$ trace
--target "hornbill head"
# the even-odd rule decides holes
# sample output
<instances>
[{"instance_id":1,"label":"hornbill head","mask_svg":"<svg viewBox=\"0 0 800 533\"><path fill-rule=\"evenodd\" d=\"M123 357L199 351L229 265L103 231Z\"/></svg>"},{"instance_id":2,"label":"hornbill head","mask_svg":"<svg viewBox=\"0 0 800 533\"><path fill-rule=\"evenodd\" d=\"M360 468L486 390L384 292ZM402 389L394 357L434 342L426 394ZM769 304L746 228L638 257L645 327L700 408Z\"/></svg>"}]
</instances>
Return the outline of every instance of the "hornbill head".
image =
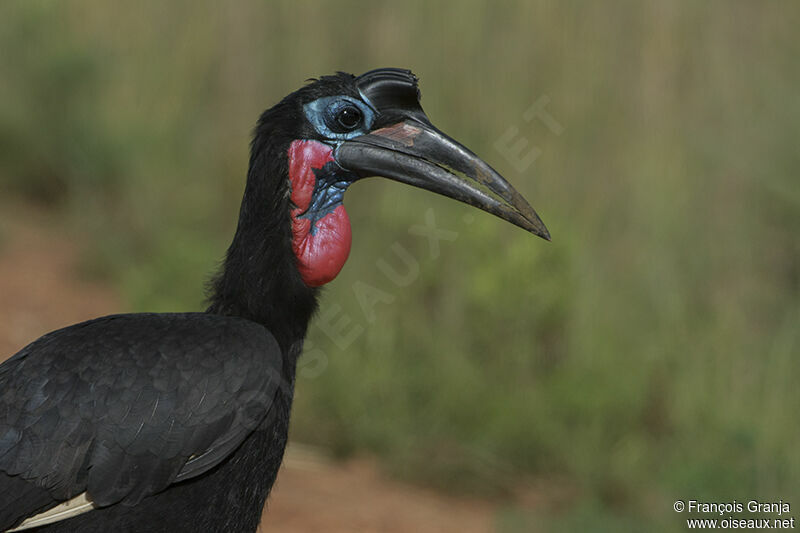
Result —
<instances>
[{"instance_id":1,"label":"hornbill head","mask_svg":"<svg viewBox=\"0 0 800 533\"><path fill-rule=\"evenodd\" d=\"M548 231L532 207L499 173L468 149L435 127L421 108L417 78L409 70L386 68L370 71L357 77L346 73L322 77L291 95L262 117L262 125L268 114L279 112L300 114L301 131L283 132L285 138L289 134L287 157L291 203L292 245L303 282L313 287L325 284L337 275L349 254L351 235L349 220L342 204L344 191L352 183L364 177L380 176L432 191L472 205L510 222L534 234L549 240Z\"/></svg>"}]
</instances>

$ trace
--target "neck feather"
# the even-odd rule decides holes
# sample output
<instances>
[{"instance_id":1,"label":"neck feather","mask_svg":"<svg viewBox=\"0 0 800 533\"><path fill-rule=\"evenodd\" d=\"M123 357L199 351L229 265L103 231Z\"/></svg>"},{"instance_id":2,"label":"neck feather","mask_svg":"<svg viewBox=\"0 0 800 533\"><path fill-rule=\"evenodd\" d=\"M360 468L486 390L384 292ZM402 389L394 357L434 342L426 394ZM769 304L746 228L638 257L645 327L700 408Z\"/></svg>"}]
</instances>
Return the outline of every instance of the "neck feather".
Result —
<instances>
[{"instance_id":1,"label":"neck feather","mask_svg":"<svg viewBox=\"0 0 800 533\"><path fill-rule=\"evenodd\" d=\"M288 348L304 338L308 324L317 306L318 290L305 284L298 270L292 243L291 207L286 153L291 140L268 127L266 119L261 117L251 149L250 167L236 234L227 252L222 268L209 285L209 313L242 317L262 324L273 334L286 355L297 352Z\"/></svg>"}]
</instances>

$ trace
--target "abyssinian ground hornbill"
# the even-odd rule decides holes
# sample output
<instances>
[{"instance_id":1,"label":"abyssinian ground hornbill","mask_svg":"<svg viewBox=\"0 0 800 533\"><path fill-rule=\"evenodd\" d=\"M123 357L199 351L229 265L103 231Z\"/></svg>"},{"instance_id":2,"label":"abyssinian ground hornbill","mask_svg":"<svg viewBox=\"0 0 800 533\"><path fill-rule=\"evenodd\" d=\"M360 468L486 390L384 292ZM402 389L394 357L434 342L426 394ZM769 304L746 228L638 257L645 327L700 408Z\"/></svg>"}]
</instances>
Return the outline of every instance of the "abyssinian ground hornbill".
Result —
<instances>
[{"instance_id":1,"label":"abyssinian ground hornbill","mask_svg":"<svg viewBox=\"0 0 800 533\"><path fill-rule=\"evenodd\" d=\"M350 250L351 230L341 198L348 185L363 177L381 176L439 193L483 209L547 239L548 232L530 205L488 164L433 126L421 108L416 77L408 70L378 69L357 77L343 73L314 80L262 114L256 128L238 227L220 273L213 280L208 310L202 313L116 315L99 318L46 334L0 365L0 531L37 528L49 532L255 532L286 445L296 365L310 319L317 306L318 287L332 280L343 266Z\"/></svg>"}]
</instances>

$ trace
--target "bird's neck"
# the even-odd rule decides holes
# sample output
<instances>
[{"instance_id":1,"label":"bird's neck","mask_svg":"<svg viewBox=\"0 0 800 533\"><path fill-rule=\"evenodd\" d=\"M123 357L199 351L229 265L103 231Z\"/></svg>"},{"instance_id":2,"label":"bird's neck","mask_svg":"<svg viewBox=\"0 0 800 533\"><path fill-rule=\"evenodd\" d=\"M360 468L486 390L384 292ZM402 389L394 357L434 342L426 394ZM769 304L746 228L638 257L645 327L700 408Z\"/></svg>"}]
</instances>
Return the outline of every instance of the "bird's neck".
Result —
<instances>
[{"instance_id":1,"label":"bird's neck","mask_svg":"<svg viewBox=\"0 0 800 533\"><path fill-rule=\"evenodd\" d=\"M308 286L303 280L297 268L297 263L292 247L292 225L290 215L291 207L287 176L287 157L270 157L269 154L284 153L289 144L278 147L258 138L254 141L247 183L236 234L229 248L222 268L209 287L209 304L208 312L245 318L263 324L277 340L285 356L292 359L298 355L297 345L303 341L310 320L316 309L318 289ZM292 375L296 361L291 360Z\"/></svg>"}]
</instances>

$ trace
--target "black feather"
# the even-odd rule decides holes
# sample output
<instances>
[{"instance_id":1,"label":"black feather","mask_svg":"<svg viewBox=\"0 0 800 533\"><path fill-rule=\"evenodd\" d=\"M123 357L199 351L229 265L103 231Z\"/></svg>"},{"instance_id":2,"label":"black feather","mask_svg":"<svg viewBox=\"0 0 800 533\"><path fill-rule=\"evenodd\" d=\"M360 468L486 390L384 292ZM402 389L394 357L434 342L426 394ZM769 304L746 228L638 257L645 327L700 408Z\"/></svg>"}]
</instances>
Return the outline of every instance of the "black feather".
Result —
<instances>
[{"instance_id":1,"label":"black feather","mask_svg":"<svg viewBox=\"0 0 800 533\"><path fill-rule=\"evenodd\" d=\"M222 266L207 288L209 303L206 313L115 315L79 324L44 335L0 366L0 532L13 527L24 519L86 491L99 509L40 529L45 532L73 532L144 531L149 532L256 531L265 501L275 479L286 444L296 365L310 319L317 306L318 290L303 284L292 252L287 151L292 140L319 138L302 111L304 104L321 96L338 95L360 96L354 75L340 73L311 82L262 114L255 129L246 184L237 229ZM378 93L363 85L377 99Z\"/></svg>"}]
</instances>

